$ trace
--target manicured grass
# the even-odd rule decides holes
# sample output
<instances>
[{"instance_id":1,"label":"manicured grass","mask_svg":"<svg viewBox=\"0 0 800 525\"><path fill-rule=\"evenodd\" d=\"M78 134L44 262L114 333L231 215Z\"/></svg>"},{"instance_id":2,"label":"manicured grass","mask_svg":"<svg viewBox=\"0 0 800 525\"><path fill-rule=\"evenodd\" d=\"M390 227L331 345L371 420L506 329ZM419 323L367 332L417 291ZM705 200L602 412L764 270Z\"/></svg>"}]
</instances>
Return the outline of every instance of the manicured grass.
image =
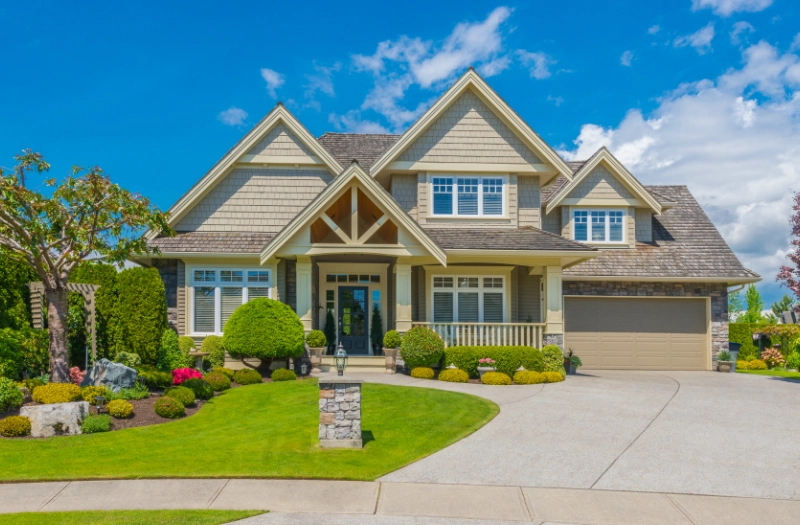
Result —
<instances>
[{"instance_id":1,"label":"manicured grass","mask_svg":"<svg viewBox=\"0 0 800 525\"><path fill-rule=\"evenodd\" d=\"M231 511L209 510L138 510L134 511L86 511L0 514L0 522L4 525L27 525L36 524L59 525L104 525L112 523L116 525L218 525L264 513L260 511Z\"/></svg>"},{"instance_id":2,"label":"manicured grass","mask_svg":"<svg viewBox=\"0 0 800 525\"><path fill-rule=\"evenodd\" d=\"M741 370L737 369L736 372L740 373L757 375L772 376L781 377L786 378L800 380L800 372L793 372L782 370Z\"/></svg>"},{"instance_id":3,"label":"manicured grass","mask_svg":"<svg viewBox=\"0 0 800 525\"><path fill-rule=\"evenodd\" d=\"M494 403L471 395L423 388L364 384L362 396L362 427L365 443L363 450L323 449L318 447L319 393L316 379L253 385L232 389L206 403L198 413L188 418L154 426L126 429L108 433L39 439L0 440L0 481L126 478L181 478L214 477L313 478L371 480L428 455L472 433L493 418L500 410Z\"/></svg>"}]
</instances>

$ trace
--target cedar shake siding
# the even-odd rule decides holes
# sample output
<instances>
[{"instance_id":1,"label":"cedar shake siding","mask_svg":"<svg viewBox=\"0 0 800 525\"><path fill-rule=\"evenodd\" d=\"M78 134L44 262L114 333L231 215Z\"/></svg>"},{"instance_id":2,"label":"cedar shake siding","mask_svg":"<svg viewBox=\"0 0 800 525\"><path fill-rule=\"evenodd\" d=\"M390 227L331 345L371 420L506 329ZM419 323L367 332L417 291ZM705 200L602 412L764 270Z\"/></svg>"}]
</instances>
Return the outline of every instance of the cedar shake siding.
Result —
<instances>
[{"instance_id":1,"label":"cedar shake siding","mask_svg":"<svg viewBox=\"0 0 800 525\"><path fill-rule=\"evenodd\" d=\"M604 166L598 166L569 192L566 198L599 199L630 199L634 198L630 191L613 175Z\"/></svg>"},{"instance_id":2,"label":"cedar shake siding","mask_svg":"<svg viewBox=\"0 0 800 525\"><path fill-rule=\"evenodd\" d=\"M521 227L529 226L538 228L542 227L540 215L541 211L541 196L538 177L524 176L517 176L518 218L518 225Z\"/></svg>"},{"instance_id":3,"label":"cedar shake siding","mask_svg":"<svg viewBox=\"0 0 800 525\"><path fill-rule=\"evenodd\" d=\"M306 162L313 162L315 157L312 151L306 146L282 123L278 123L254 146L248 152L249 155L264 155L278 157L296 157L299 163L302 158Z\"/></svg>"},{"instance_id":4,"label":"cedar shake siding","mask_svg":"<svg viewBox=\"0 0 800 525\"><path fill-rule=\"evenodd\" d=\"M391 181L390 192L393 198L399 203L403 210L407 212L413 219L418 220L417 195L417 174L393 174Z\"/></svg>"},{"instance_id":5,"label":"cedar shake siding","mask_svg":"<svg viewBox=\"0 0 800 525\"><path fill-rule=\"evenodd\" d=\"M650 209L641 209L636 209L635 223L636 221L635 229L636 233L635 235L636 241L649 243L653 241L652 232L652 218L653 214Z\"/></svg>"}]
</instances>

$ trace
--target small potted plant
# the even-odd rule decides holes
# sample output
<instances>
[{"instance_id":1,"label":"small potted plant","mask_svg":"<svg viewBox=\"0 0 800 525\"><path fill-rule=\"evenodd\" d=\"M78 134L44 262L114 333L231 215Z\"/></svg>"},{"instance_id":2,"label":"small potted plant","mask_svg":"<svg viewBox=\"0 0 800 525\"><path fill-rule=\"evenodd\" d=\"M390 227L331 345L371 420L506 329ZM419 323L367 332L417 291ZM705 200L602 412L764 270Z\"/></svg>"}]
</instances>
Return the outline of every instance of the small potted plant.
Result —
<instances>
[{"instance_id":1,"label":"small potted plant","mask_svg":"<svg viewBox=\"0 0 800 525\"><path fill-rule=\"evenodd\" d=\"M401 337L396 330L390 330L384 335L383 342L383 351L385 358L386 374L392 374L396 373L396 360L401 341Z\"/></svg>"},{"instance_id":2,"label":"small potted plant","mask_svg":"<svg viewBox=\"0 0 800 525\"><path fill-rule=\"evenodd\" d=\"M726 350L722 350L717 356L717 370L720 372L727 373L732 371L733 361L733 357L730 351Z\"/></svg>"},{"instance_id":3,"label":"small potted plant","mask_svg":"<svg viewBox=\"0 0 800 525\"><path fill-rule=\"evenodd\" d=\"M477 369L479 373L481 379L484 375L484 374L488 372L492 372L496 371L496 361L488 357L478 359L478 365Z\"/></svg>"},{"instance_id":4,"label":"small potted plant","mask_svg":"<svg viewBox=\"0 0 800 525\"><path fill-rule=\"evenodd\" d=\"M574 354L573 350L570 348L567 354L564 359L564 364L565 370L568 375L575 375L579 367L582 366L582 361L578 356Z\"/></svg>"},{"instance_id":5,"label":"small potted plant","mask_svg":"<svg viewBox=\"0 0 800 525\"><path fill-rule=\"evenodd\" d=\"M311 374L317 374L321 373L320 367L323 353L327 350L327 340L325 334L319 330L312 330L306 337L306 342L309 348L311 365L312 365Z\"/></svg>"}]
</instances>

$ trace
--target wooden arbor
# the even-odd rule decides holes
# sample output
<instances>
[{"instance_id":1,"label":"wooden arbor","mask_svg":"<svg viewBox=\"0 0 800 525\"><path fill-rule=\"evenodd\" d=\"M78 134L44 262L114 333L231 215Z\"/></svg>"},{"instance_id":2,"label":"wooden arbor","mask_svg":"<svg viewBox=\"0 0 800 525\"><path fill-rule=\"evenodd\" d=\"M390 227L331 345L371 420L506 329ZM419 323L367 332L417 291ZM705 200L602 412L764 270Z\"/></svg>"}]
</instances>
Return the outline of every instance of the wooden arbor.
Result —
<instances>
[{"instance_id":1,"label":"wooden arbor","mask_svg":"<svg viewBox=\"0 0 800 525\"><path fill-rule=\"evenodd\" d=\"M80 293L84 299L84 308L86 313L85 324L86 331L90 334L92 345L92 358L96 359L96 323L95 292L100 286L95 284L73 283L68 283L68 291ZM28 284L31 294L32 323L34 328L40 329L44 329L44 319L45 315L43 304L44 303L45 289L43 283L39 282L32 282Z\"/></svg>"}]
</instances>

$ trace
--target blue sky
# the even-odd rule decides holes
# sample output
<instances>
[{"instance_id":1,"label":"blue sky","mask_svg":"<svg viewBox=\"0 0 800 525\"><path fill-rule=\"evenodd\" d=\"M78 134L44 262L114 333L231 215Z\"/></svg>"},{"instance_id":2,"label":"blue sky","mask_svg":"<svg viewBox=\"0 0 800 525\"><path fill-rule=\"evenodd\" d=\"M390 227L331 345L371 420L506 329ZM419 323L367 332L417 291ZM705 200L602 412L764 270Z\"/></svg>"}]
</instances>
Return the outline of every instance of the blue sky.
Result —
<instances>
[{"instance_id":1,"label":"blue sky","mask_svg":"<svg viewBox=\"0 0 800 525\"><path fill-rule=\"evenodd\" d=\"M0 7L5 43L0 59L5 81L0 86L0 164L9 166L15 153L27 146L43 153L59 177L73 164L102 166L119 184L146 195L165 210L184 192L280 99L315 135L328 131L400 132L467 67L473 64L499 94L547 141L568 158L584 158L605 144L646 184L687 184L744 263L765 276L761 286L769 303L783 292L773 280L788 248L789 198L800 186L800 4L786 0L726 0L509 2L348 2L345 8L330 2L172 2L100 3L28 2Z\"/></svg>"}]
</instances>

